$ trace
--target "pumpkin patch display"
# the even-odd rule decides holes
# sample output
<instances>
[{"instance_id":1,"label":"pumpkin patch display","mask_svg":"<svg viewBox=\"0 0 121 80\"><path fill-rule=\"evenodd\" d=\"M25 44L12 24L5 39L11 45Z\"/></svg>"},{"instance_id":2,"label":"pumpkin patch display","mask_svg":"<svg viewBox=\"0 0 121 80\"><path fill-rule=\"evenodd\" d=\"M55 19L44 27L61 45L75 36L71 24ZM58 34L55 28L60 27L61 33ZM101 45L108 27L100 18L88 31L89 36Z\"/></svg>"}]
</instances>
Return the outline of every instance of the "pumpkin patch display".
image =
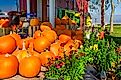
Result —
<instances>
[{"instance_id":1,"label":"pumpkin patch display","mask_svg":"<svg viewBox=\"0 0 121 80\"><path fill-rule=\"evenodd\" d=\"M0 79L9 78L13 76L17 73L18 67L19 63L18 65L18 61L16 57L17 56L6 54L4 55L0 55Z\"/></svg>"},{"instance_id":2,"label":"pumpkin patch display","mask_svg":"<svg viewBox=\"0 0 121 80\"><path fill-rule=\"evenodd\" d=\"M0 53L3 54L9 53L10 54L15 50L17 45L16 44L16 40L12 37L9 35L4 36L0 37Z\"/></svg>"},{"instance_id":3,"label":"pumpkin patch display","mask_svg":"<svg viewBox=\"0 0 121 80\"><path fill-rule=\"evenodd\" d=\"M41 70L41 66L40 59L38 57L34 56L29 56L24 58L20 61L19 66L19 74L25 77L33 77L37 76L37 75L40 71Z\"/></svg>"}]
</instances>

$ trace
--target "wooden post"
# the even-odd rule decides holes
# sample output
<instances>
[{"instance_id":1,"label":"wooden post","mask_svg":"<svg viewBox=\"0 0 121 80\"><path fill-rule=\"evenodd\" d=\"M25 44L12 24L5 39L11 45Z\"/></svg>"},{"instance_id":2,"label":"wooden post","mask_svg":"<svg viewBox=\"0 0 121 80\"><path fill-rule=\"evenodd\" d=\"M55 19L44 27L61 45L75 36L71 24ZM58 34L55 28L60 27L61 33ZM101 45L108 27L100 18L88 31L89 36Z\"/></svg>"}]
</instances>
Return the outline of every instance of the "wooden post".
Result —
<instances>
[{"instance_id":1,"label":"wooden post","mask_svg":"<svg viewBox=\"0 0 121 80\"><path fill-rule=\"evenodd\" d=\"M5 35L5 28L2 28L3 31L3 35Z\"/></svg>"},{"instance_id":2,"label":"wooden post","mask_svg":"<svg viewBox=\"0 0 121 80\"><path fill-rule=\"evenodd\" d=\"M47 19L47 0L42 0L42 21L46 21Z\"/></svg>"},{"instance_id":3,"label":"wooden post","mask_svg":"<svg viewBox=\"0 0 121 80\"><path fill-rule=\"evenodd\" d=\"M28 34L31 38L32 36L32 27L30 25L28 28Z\"/></svg>"}]
</instances>

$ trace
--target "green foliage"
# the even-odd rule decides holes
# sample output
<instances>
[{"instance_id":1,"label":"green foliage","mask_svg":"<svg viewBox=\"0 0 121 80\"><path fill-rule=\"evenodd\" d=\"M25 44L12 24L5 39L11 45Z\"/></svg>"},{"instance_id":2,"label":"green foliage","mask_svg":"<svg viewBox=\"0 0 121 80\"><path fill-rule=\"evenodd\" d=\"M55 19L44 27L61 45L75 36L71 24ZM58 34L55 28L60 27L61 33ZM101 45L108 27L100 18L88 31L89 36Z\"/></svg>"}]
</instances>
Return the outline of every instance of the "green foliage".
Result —
<instances>
[{"instance_id":1,"label":"green foliage","mask_svg":"<svg viewBox=\"0 0 121 80\"><path fill-rule=\"evenodd\" d=\"M90 64L95 65L97 68L98 72L105 71L107 71L113 67L112 63L116 63L117 62L118 56L115 50L116 48L116 44L113 40L109 41L107 40L109 39L105 39L101 40L96 39L96 33L92 34L91 33L91 38L90 40L86 40L85 38L85 43L83 48L79 50L82 52L86 54L86 56L88 56L90 60L91 57L91 60L87 63Z\"/></svg>"},{"instance_id":2,"label":"green foliage","mask_svg":"<svg viewBox=\"0 0 121 80\"><path fill-rule=\"evenodd\" d=\"M58 80L64 79L65 80L83 80L83 76L85 73L85 61L87 60L86 57L78 57L80 56L79 53L73 53L72 55L68 57L69 56L65 56L63 59L57 60L55 62L49 69L49 71L45 73L46 77L50 79L53 79L54 78ZM59 66L60 62L61 63L65 63L60 67Z\"/></svg>"}]
</instances>

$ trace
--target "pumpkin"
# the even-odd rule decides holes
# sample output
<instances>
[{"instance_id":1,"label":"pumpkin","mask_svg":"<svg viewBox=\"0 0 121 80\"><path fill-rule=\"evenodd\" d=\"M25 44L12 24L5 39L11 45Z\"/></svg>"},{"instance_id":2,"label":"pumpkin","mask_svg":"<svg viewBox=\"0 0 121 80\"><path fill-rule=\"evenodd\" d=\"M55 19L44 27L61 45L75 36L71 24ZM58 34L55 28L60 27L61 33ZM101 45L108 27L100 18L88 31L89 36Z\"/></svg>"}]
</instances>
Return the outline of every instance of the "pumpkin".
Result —
<instances>
[{"instance_id":1,"label":"pumpkin","mask_svg":"<svg viewBox=\"0 0 121 80\"><path fill-rule=\"evenodd\" d=\"M55 60L55 57L54 54L52 52L48 51L43 52L40 54L40 61L41 61L42 66L48 66L48 64L49 62L51 63L52 61ZM50 61L49 61L50 60Z\"/></svg>"},{"instance_id":2,"label":"pumpkin","mask_svg":"<svg viewBox=\"0 0 121 80\"><path fill-rule=\"evenodd\" d=\"M47 38L51 43L55 41L57 39L57 35L55 31L53 30L44 30L41 35Z\"/></svg>"},{"instance_id":3,"label":"pumpkin","mask_svg":"<svg viewBox=\"0 0 121 80\"><path fill-rule=\"evenodd\" d=\"M74 43L75 46L73 46L77 49L81 47L80 46L83 44L80 40L76 40L75 38Z\"/></svg>"},{"instance_id":4,"label":"pumpkin","mask_svg":"<svg viewBox=\"0 0 121 80\"><path fill-rule=\"evenodd\" d=\"M17 49L11 54L14 55L15 55L19 61L20 63L21 60L29 55L35 56L39 56L39 53L33 50L33 42L30 42L29 47L27 50L25 47L25 43L23 41L23 49L21 50Z\"/></svg>"},{"instance_id":5,"label":"pumpkin","mask_svg":"<svg viewBox=\"0 0 121 80\"><path fill-rule=\"evenodd\" d=\"M66 29L65 25L56 25L56 29L61 30L65 30Z\"/></svg>"},{"instance_id":6,"label":"pumpkin","mask_svg":"<svg viewBox=\"0 0 121 80\"><path fill-rule=\"evenodd\" d=\"M63 29L63 34L67 35L71 37L72 33L71 30L65 29L64 31Z\"/></svg>"},{"instance_id":7,"label":"pumpkin","mask_svg":"<svg viewBox=\"0 0 121 80\"><path fill-rule=\"evenodd\" d=\"M51 23L49 22L44 22L40 25L45 25L50 27L52 30L53 27Z\"/></svg>"},{"instance_id":8,"label":"pumpkin","mask_svg":"<svg viewBox=\"0 0 121 80\"><path fill-rule=\"evenodd\" d=\"M55 24L57 25L61 25L61 20L59 18L55 18Z\"/></svg>"},{"instance_id":9,"label":"pumpkin","mask_svg":"<svg viewBox=\"0 0 121 80\"><path fill-rule=\"evenodd\" d=\"M34 36L33 36L35 39L41 36L41 32L42 31L38 30L34 32Z\"/></svg>"},{"instance_id":10,"label":"pumpkin","mask_svg":"<svg viewBox=\"0 0 121 80\"><path fill-rule=\"evenodd\" d=\"M22 39L20 40L19 40L17 45L19 49L22 49L23 47L23 42L25 42L25 48L27 49L29 47L29 43L27 39Z\"/></svg>"},{"instance_id":11,"label":"pumpkin","mask_svg":"<svg viewBox=\"0 0 121 80\"><path fill-rule=\"evenodd\" d=\"M83 35L83 31L81 30L77 30L75 31L76 35Z\"/></svg>"},{"instance_id":12,"label":"pumpkin","mask_svg":"<svg viewBox=\"0 0 121 80\"><path fill-rule=\"evenodd\" d=\"M0 37L0 53L3 54L9 53L9 54L13 52L16 48L16 42L14 38L9 35L4 36Z\"/></svg>"},{"instance_id":13,"label":"pumpkin","mask_svg":"<svg viewBox=\"0 0 121 80\"><path fill-rule=\"evenodd\" d=\"M33 42L30 42L28 50L31 55L39 57L41 55L39 53L33 50Z\"/></svg>"},{"instance_id":14,"label":"pumpkin","mask_svg":"<svg viewBox=\"0 0 121 80\"><path fill-rule=\"evenodd\" d=\"M39 19L38 18L34 18L30 20L30 25L33 26L38 26L39 24Z\"/></svg>"},{"instance_id":15,"label":"pumpkin","mask_svg":"<svg viewBox=\"0 0 121 80\"><path fill-rule=\"evenodd\" d=\"M21 39L20 35L19 35L14 32L15 33L10 33L10 37L11 36L15 39L17 44L18 44Z\"/></svg>"},{"instance_id":16,"label":"pumpkin","mask_svg":"<svg viewBox=\"0 0 121 80\"><path fill-rule=\"evenodd\" d=\"M33 77L38 76L36 75L40 72L41 66L40 59L38 57L34 56L29 56L24 58L20 61L19 66L19 74L25 77Z\"/></svg>"},{"instance_id":17,"label":"pumpkin","mask_svg":"<svg viewBox=\"0 0 121 80\"><path fill-rule=\"evenodd\" d=\"M72 24L73 25L77 25L76 21L75 20L71 20Z\"/></svg>"},{"instance_id":18,"label":"pumpkin","mask_svg":"<svg viewBox=\"0 0 121 80\"><path fill-rule=\"evenodd\" d=\"M59 46L62 44L58 41L56 42L52 44L51 44L50 48L50 52L52 52L55 56L59 56L64 57L62 46Z\"/></svg>"},{"instance_id":19,"label":"pumpkin","mask_svg":"<svg viewBox=\"0 0 121 80\"><path fill-rule=\"evenodd\" d=\"M63 34L62 33L59 37L59 41L60 39L61 43L65 43L70 40L71 40L71 37L67 35Z\"/></svg>"},{"instance_id":20,"label":"pumpkin","mask_svg":"<svg viewBox=\"0 0 121 80\"><path fill-rule=\"evenodd\" d=\"M25 42L23 40L22 47L23 45L22 50L19 50L18 48L11 54L14 55L15 55L20 63L20 59L21 60L29 55L30 55L28 51L26 50L25 46Z\"/></svg>"},{"instance_id":21,"label":"pumpkin","mask_svg":"<svg viewBox=\"0 0 121 80\"><path fill-rule=\"evenodd\" d=\"M9 27L9 21L10 20L6 19L1 23L0 27L1 25L4 29L5 28Z\"/></svg>"},{"instance_id":22,"label":"pumpkin","mask_svg":"<svg viewBox=\"0 0 121 80\"><path fill-rule=\"evenodd\" d=\"M0 79L9 78L13 76L17 73L18 67L18 62L17 58L13 55L6 54L4 55L0 55Z\"/></svg>"},{"instance_id":23,"label":"pumpkin","mask_svg":"<svg viewBox=\"0 0 121 80\"><path fill-rule=\"evenodd\" d=\"M65 25L69 24L69 17L68 16L64 16L61 20L61 22L64 26Z\"/></svg>"},{"instance_id":24,"label":"pumpkin","mask_svg":"<svg viewBox=\"0 0 121 80\"><path fill-rule=\"evenodd\" d=\"M34 46L34 50L36 50L38 52L42 52L43 51L50 46L51 43L50 43L46 37L38 37L38 38L34 40L33 44Z\"/></svg>"},{"instance_id":25,"label":"pumpkin","mask_svg":"<svg viewBox=\"0 0 121 80\"><path fill-rule=\"evenodd\" d=\"M49 26L45 25L40 25L40 30L42 31L47 30L51 30L51 28Z\"/></svg>"},{"instance_id":26,"label":"pumpkin","mask_svg":"<svg viewBox=\"0 0 121 80\"><path fill-rule=\"evenodd\" d=\"M0 26L4 21L4 19L0 19Z\"/></svg>"},{"instance_id":27,"label":"pumpkin","mask_svg":"<svg viewBox=\"0 0 121 80\"><path fill-rule=\"evenodd\" d=\"M64 46L64 51L66 56L68 56L72 53L69 53L74 50L78 50L75 48L75 45L73 41L74 40L69 40Z\"/></svg>"}]
</instances>

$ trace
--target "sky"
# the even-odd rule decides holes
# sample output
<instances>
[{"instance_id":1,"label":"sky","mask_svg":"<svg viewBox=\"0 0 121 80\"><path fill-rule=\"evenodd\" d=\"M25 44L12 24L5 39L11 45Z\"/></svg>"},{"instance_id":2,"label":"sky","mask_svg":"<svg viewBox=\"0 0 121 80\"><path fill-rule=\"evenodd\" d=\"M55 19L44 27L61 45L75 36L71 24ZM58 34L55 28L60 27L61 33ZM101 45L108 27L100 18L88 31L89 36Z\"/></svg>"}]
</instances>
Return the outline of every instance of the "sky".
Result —
<instances>
[{"instance_id":1,"label":"sky","mask_svg":"<svg viewBox=\"0 0 121 80\"><path fill-rule=\"evenodd\" d=\"M100 23L101 21L101 7L100 7L96 5L94 6L98 7L99 11L95 11L94 9L93 13L90 9L89 11L91 14L92 19L93 23ZM121 1L120 3L116 5L116 4L115 5L116 7L115 6L114 18L113 22L117 23L121 23ZM108 8L109 9L105 11L105 22L108 23L110 22L110 18L111 8L112 7ZM116 2L116 0L113 0L115 2L113 3L117 3ZM91 2L90 5L92 5Z\"/></svg>"},{"instance_id":2,"label":"sky","mask_svg":"<svg viewBox=\"0 0 121 80\"><path fill-rule=\"evenodd\" d=\"M17 10L16 3L17 0L0 0L1 1L0 4L0 10L7 12L13 10ZM115 15L121 15L121 1L120 3L117 7L116 5L115 11ZM110 10L109 8L106 12L106 14L110 14ZM115 1L117 0L113 0ZM95 14L94 13L94 15L95 15Z\"/></svg>"},{"instance_id":3,"label":"sky","mask_svg":"<svg viewBox=\"0 0 121 80\"><path fill-rule=\"evenodd\" d=\"M7 12L13 10L17 10L16 4L16 0L0 0L1 1L0 4L0 10Z\"/></svg>"}]
</instances>

